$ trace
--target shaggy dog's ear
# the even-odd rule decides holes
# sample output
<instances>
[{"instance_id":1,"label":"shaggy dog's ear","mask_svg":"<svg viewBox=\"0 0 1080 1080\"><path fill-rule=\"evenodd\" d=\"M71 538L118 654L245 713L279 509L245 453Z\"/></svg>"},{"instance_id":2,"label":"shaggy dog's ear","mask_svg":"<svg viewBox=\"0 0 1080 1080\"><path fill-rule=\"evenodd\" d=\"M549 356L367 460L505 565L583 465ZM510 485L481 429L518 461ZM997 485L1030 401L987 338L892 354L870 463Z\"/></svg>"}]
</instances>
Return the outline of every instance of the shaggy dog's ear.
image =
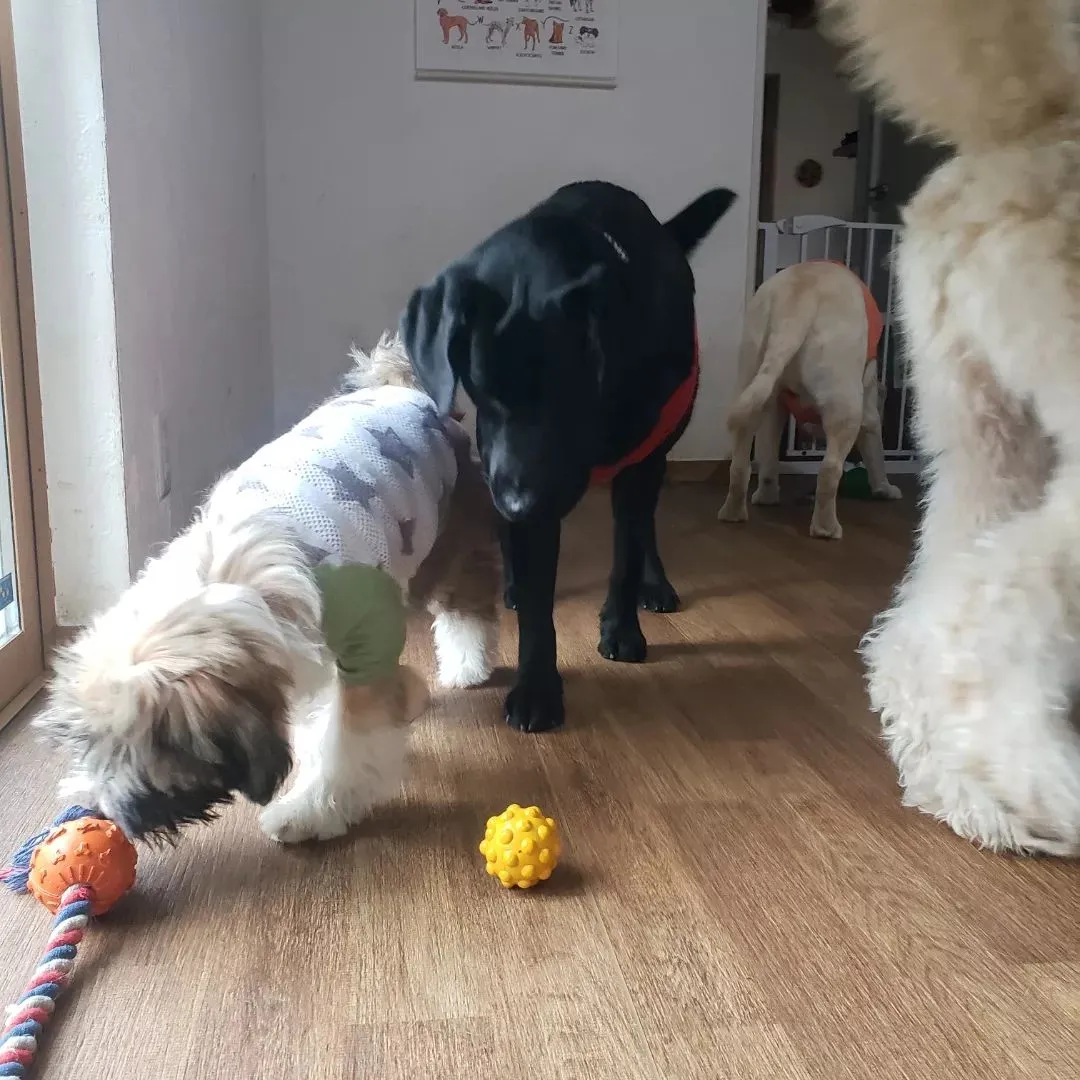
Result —
<instances>
[{"instance_id":1,"label":"shaggy dog's ear","mask_svg":"<svg viewBox=\"0 0 1080 1080\"><path fill-rule=\"evenodd\" d=\"M221 793L181 818L192 821L228 791L238 791L257 803L266 803L285 780L293 762L286 727L294 680L292 651L277 619L254 588L214 582L144 626L125 625L125 612L113 610L82 636L59 658L52 706L42 727L55 738L75 745L85 755L110 757L121 746L123 767L111 763L113 778L129 773L138 778L138 787L167 791L176 806L185 791Z\"/></svg>"}]
</instances>

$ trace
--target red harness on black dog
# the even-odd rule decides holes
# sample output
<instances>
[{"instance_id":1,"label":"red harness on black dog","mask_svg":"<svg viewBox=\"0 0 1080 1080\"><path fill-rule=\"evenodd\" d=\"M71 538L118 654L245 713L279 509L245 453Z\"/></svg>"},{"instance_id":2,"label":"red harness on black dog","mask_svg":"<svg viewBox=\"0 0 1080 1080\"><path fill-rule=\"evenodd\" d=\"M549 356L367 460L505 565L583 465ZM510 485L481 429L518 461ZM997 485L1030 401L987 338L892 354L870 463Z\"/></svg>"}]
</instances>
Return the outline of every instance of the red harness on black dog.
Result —
<instances>
[{"instance_id":1,"label":"red harness on black dog","mask_svg":"<svg viewBox=\"0 0 1080 1080\"><path fill-rule=\"evenodd\" d=\"M698 390L700 378L698 337L695 326L691 371L662 407L656 424L644 441L615 464L594 467L590 473L591 484L608 483L623 469L641 462L659 448L678 428L691 412Z\"/></svg>"}]
</instances>

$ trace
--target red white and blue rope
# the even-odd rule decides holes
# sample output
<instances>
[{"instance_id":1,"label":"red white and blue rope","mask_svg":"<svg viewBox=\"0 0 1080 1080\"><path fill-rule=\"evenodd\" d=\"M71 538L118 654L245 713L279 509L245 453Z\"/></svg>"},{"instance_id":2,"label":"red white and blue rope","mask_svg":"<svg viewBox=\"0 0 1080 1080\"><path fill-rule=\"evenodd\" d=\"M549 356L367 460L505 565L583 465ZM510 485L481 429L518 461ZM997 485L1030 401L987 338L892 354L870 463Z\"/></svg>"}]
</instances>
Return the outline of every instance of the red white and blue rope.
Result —
<instances>
[{"instance_id":1,"label":"red white and blue rope","mask_svg":"<svg viewBox=\"0 0 1080 1080\"><path fill-rule=\"evenodd\" d=\"M89 923L93 897L92 888L83 884L75 884L64 890L46 949L21 998L9 1009L0 1038L0 1078L21 1078L26 1076L38 1050L38 1041L55 1007L56 1000L69 984L79 945Z\"/></svg>"},{"instance_id":2,"label":"red white and blue rope","mask_svg":"<svg viewBox=\"0 0 1080 1080\"><path fill-rule=\"evenodd\" d=\"M0 869L0 881L14 892L23 893L27 892L30 866L33 855L37 847L60 825L85 817L100 817L98 813L91 809L77 805L66 808L60 813L49 827L27 840L13 855L9 865Z\"/></svg>"}]
</instances>

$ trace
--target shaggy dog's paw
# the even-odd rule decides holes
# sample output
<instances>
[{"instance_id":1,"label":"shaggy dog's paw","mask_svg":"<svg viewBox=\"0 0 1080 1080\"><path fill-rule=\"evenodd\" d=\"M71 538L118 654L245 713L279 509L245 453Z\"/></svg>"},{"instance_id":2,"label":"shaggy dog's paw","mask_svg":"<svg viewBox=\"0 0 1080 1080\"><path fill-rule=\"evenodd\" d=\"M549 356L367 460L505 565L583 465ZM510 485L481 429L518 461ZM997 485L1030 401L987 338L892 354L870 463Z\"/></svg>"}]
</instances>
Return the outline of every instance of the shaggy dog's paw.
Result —
<instances>
[{"instance_id":1,"label":"shaggy dog's paw","mask_svg":"<svg viewBox=\"0 0 1080 1080\"><path fill-rule=\"evenodd\" d=\"M343 814L334 811L332 805L319 805L314 801L303 797L291 799L287 797L269 804L259 815L260 830L271 839L284 844L290 844L313 840L326 840L343 835L348 831L349 823Z\"/></svg>"},{"instance_id":2,"label":"shaggy dog's paw","mask_svg":"<svg viewBox=\"0 0 1080 1080\"><path fill-rule=\"evenodd\" d=\"M522 682L517 685L507 696L505 704L505 719L507 724L516 730L529 733L538 733L555 729L563 725L565 718L562 678L556 673L554 679L542 684Z\"/></svg>"},{"instance_id":3,"label":"shaggy dog's paw","mask_svg":"<svg viewBox=\"0 0 1080 1080\"><path fill-rule=\"evenodd\" d=\"M887 484L884 488L873 490L871 494L874 499L885 500L898 500L902 498L902 492L900 488L891 484Z\"/></svg>"},{"instance_id":4,"label":"shaggy dog's paw","mask_svg":"<svg viewBox=\"0 0 1080 1080\"><path fill-rule=\"evenodd\" d=\"M640 663L645 661L647 652L646 640L637 622L622 622L602 616L598 651L605 659L624 662Z\"/></svg>"},{"instance_id":5,"label":"shaggy dog's paw","mask_svg":"<svg viewBox=\"0 0 1080 1080\"><path fill-rule=\"evenodd\" d=\"M676 591L667 580L659 582L643 582L639 588L639 606L644 610L657 613L668 613L678 611L680 604L679 596Z\"/></svg>"},{"instance_id":6,"label":"shaggy dog's paw","mask_svg":"<svg viewBox=\"0 0 1080 1080\"><path fill-rule=\"evenodd\" d=\"M490 658L494 650L496 627L484 619L459 612L441 612L433 621L433 634L437 657L439 683L445 688L464 688L480 686L490 678L492 667Z\"/></svg>"}]
</instances>

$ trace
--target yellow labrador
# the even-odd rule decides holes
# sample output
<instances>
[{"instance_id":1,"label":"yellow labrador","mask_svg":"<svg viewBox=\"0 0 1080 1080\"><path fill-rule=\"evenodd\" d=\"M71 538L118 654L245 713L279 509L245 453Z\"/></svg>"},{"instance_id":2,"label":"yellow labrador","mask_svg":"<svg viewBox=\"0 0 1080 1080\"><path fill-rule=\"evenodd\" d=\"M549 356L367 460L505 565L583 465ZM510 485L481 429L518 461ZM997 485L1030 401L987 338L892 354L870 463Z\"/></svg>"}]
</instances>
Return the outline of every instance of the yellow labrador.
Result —
<instances>
[{"instance_id":1,"label":"yellow labrador","mask_svg":"<svg viewBox=\"0 0 1080 1080\"><path fill-rule=\"evenodd\" d=\"M740 393L727 420L733 443L729 490L718 517L724 522L746 521L751 447L755 440L760 479L752 500L756 504L775 504L778 500L779 446L786 415L784 396L793 395L814 409L826 439L826 450L818 476L810 536L840 540L843 532L836 515L836 493L845 460L856 442L868 472L872 494L882 499L899 499L902 492L887 479L881 433L880 392L875 360L882 327L881 316L862 280L843 265L827 261L809 261L792 266L767 279L749 302L739 362Z\"/></svg>"}]
</instances>

